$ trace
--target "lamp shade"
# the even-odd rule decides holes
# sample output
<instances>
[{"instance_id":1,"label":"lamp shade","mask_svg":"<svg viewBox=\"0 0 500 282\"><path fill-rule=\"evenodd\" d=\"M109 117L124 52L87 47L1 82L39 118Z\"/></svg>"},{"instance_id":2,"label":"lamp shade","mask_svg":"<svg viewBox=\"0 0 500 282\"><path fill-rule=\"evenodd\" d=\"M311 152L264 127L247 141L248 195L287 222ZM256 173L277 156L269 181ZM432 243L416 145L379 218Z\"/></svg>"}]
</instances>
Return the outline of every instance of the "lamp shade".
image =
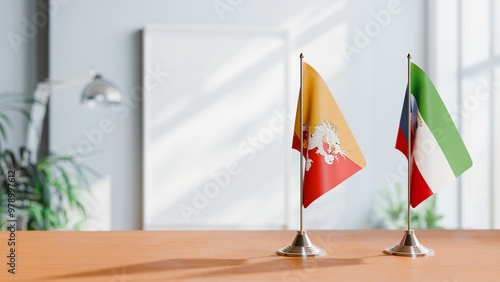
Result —
<instances>
[{"instance_id":1,"label":"lamp shade","mask_svg":"<svg viewBox=\"0 0 500 282\"><path fill-rule=\"evenodd\" d=\"M116 86L112 83L106 80L99 74L94 77L94 79L84 88L81 99L82 103L88 103L93 104L95 101L110 104L116 104L122 102L122 96L120 92Z\"/></svg>"}]
</instances>

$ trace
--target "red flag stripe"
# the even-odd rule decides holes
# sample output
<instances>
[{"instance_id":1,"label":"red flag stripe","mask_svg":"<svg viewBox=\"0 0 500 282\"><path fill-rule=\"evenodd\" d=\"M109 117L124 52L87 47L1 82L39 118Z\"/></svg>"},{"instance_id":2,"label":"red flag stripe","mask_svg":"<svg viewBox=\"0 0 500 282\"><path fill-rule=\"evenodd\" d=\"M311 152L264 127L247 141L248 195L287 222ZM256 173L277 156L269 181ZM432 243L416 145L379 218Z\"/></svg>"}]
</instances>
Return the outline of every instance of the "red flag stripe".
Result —
<instances>
[{"instance_id":1,"label":"red flag stripe","mask_svg":"<svg viewBox=\"0 0 500 282\"><path fill-rule=\"evenodd\" d=\"M411 206L414 208L420 204L424 200L433 195L433 192L425 180L422 176L418 167L413 160L412 168L411 187L416 189L411 189L410 194L411 197L410 202Z\"/></svg>"},{"instance_id":2,"label":"red flag stripe","mask_svg":"<svg viewBox=\"0 0 500 282\"><path fill-rule=\"evenodd\" d=\"M323 156L316 154L313 150L309 150L309 158L313 161L310 169L305 173L304 178L303 205L306 208L319 197L332 189L344 181L358 171L363 168L347 157L345 159L341 156L330 165L325 162ZM293 141L293 149L300 149L300 140L297 135L294 134Z\"/></svg>"},{"instance_id":3,"label":"red flag stripe","mask_svg":"<svg viewBox=\"0 0 500 282\"><path fill-rule=\"evenodd\" d=\"M396 146L394 147L400 151L407 157L408 151L408 146L407 141L404 135L401 127L400 126L397 135Z\"/></svg>"}]
</instances>

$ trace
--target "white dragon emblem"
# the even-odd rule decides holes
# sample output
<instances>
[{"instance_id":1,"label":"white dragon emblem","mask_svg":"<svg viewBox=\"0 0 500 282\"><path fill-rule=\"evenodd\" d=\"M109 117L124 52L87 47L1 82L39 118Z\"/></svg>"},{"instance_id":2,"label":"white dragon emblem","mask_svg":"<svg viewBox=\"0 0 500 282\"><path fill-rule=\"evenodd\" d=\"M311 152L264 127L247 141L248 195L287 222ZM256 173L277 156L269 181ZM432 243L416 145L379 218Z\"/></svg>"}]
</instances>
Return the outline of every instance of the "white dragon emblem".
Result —
<instances>
[{"instance_id":1,"label":"white dragon emblem","mask_svg":"<svg viewBox=\"0 0 500 282\"><path fill-rule=\"evenodd\" d=\"M306 160L306 172L311 168L313 161L309 157L309 150L317 149L315 153L320 154L324 157L325 162L330 165L333 164L334 160L339 161L339 154L345 159L347 154L344 154L350 150L343 150L341 147L340 140L338 136L338 130L335 125L331 125L329 121L324 121L320 124L315 126L315 130L314 134L310 135L307 141ZM309 125L304 125L306 133L309 135L308 130ZM328 148L325 150L323 142L327 144Z\"/></svg>"}]
</instances>

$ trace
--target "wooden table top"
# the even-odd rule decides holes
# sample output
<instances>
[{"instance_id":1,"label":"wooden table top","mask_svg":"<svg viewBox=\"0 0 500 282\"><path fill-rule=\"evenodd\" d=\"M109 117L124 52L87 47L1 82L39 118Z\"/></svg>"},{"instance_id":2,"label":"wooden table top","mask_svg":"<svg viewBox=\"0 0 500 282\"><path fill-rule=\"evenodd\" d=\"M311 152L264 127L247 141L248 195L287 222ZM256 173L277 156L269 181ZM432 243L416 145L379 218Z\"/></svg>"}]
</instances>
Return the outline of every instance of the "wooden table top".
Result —
<instances>
[{"instance_id":1,"label":"wooden table top","mask_svg":"<svg viewBox=\"0 0 500 282\"><path fill-rule=\"evenodd\" d=\"M122 231L82 232L60 231L18 231L15 236L16 274L7 273L10 250L8 245L9 232L0 232L0 281L196 281L404 281L430 281L451 282L474 281L500 281L500 230L417 230L416 234L422 244L435 250L435 256L414 258L392 256L383 254L382 250L399 242L404 232L397 230L343 230L339 231L307 231L314 244L327 250L327 255L315 258L295 258L276 256L276 250L291 243L296 231Z\"/></svg>"}]
</instances>

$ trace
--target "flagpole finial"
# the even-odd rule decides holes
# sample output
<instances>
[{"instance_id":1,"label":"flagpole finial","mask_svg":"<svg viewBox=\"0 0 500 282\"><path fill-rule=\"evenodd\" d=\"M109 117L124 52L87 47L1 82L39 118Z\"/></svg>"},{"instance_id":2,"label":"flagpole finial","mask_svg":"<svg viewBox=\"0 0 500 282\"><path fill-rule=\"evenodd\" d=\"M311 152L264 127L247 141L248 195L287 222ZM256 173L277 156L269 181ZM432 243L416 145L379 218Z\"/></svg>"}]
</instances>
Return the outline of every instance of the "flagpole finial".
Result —
<instances>
[{"instance_id":1,"label":"flagpole finial","mask_svg":"<svg viewBox=\"0 0 500 282\"><path fill-rule=\"evenodd\" d=\"M301 52L299 57L302 58L304 57L302 53Z\"/></svg>"},{"instance_id":2,"label":"flagpole finial","mask_svg":"<svg viewBox=\"0 0 500 282\"><path fill-rule=\"evenodd\" d=\"M411 54L409 53L408 52L407 59L411 59Z\"/></svg>"}]
</instances>

